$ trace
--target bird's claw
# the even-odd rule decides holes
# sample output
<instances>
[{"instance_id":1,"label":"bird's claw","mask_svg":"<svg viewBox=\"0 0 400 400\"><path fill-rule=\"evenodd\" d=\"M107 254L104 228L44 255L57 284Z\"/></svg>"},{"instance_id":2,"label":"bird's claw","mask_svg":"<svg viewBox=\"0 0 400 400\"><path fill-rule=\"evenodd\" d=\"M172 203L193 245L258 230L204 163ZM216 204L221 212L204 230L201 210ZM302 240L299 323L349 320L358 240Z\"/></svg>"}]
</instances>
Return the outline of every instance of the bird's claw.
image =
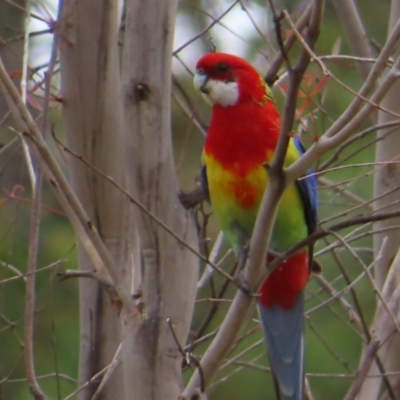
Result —
<instances>
[{"instance_id":1,"label":"bird's claw","mask_svg":"<svg viewBox=\"0 0 400 400\"><path fill-rule=\"evenodd\" d=\"M195 207L195 206L199 204L206 199L206 197L204 193L204 191L201 186L199 186L190 192L185 192L181 191L178 193L178 197L181 203L186 209L190 209Z\"/></svg>"},{"instance_id":2,"label":"bird's claw","mask_svg":"<svg viewBox=\"0 0 400 400\"><path fill-rule=\"evenodd\" d=\"M235 277L234 279L237 286L244 294L248 296L254 298L259 296L253 292L250 288L247 281L246 280L242 273L238 273Z\"/></svg>"}]
</instances>

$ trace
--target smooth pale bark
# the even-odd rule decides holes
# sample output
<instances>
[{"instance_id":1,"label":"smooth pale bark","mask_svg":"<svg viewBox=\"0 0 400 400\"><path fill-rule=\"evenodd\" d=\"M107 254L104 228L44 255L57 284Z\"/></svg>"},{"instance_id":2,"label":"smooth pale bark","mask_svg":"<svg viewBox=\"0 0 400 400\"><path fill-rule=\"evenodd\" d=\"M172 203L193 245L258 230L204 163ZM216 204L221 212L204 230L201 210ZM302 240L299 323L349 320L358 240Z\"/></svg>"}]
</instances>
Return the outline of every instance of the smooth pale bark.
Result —
<instances>
[{"instance_id":1,"label":"smooth pale bark","mask_svg":"<svg viewBox=\"0 0 400 400\"><path fill-rule=\"evenodd\" d=\"M125 135L128 156L129 190L149 211L193 247L197 244L193 221L180 204L177 197L178 187L172 156L170 109L171 59L177 0L166 1L150 0L133 0L128 3L122 67L123 95L126 129ZM174 330L181 345L185 344L193 310L198 274L198 259L161 227L156 221L133 206L135 215L132 222L137 231L141 255L143 276L142 289L143 313L138 309L131 316L128 309L123 309L121 314L122 348L121 352L124 369L127 398L154 400L176 400L182 389L181 366L181 356L167 322L167 317L171 318Z\"/></svg>"},{"instance_id":2,"label":"smooth pale bark","mask_svg":"<svg viewBox=\"0 0 400 400\"><path fill-rule=\"evenodd\" d=\"M24 15L14 6L4 1L0 1L0 38L5 41L17 33L13 30L9 29L11 25L19 33L24 31ZM0 53L1 59L7 71L21 71L22 65L23 41L19 40L0 46ZM1 120L8 109L8 105L0 92L0 118ZM24 5L24 1L16 1L16 3L22 6ZM21 75L15 74L17 77ZM17 85L19 86L19 81Z\"/></svg>"},{"instance_id":3,"label":"smooth pale bark","mask_svg":"<svg viewBox=\"0 0 400 400\"><path fill-rule=\"evenodd\" d=\"M385 306L381 301L378 305L374 320L371 328L372 338L382 344L379 352L379 356L386 372L398 372L399 367L398 356L398 349L400 345L398 322L396 327L393 321L400 321L400 252L398 252L396 258L392 264L383 289L383 296L386 302ZM379 377L380 371L376 363L373 363L367 374L374 376L365 380L356 399L361 400L374 400L378 399L381 386L383 380ZM398 387L398 375L389 377L396 400L400 398L400 394L396 386ZM386 310L390 309L390 313Z\"/></svg>"},{"instance_id":4,"label":"smooth pale bark","mask_svg":"<svg viewBox=\"0 0 400 400\"><path fill-rule=\"evenodd\" d=\"M381 247L383 239L387 237L388 241L385 247L385 251L381 259L377 261L376 276L378 286L382 288L384 284L389 268L395 256L400 244L400 228L397 230L393 230L389 232L384 232L374 235L374 250L377 255ZM385 138L377 143L376 154L376 162L399 161L400 137L400 129L384 137L388 130L382 130L378 132L378 137ZM394 163L381 168L377 168L374 191L375 195L380 195L391 190L399 187L400 173L400 165ZM396 113L400 113L400 105L399 101L400 89L400 83L396 83L382 102L382 106ZM400 208L399 204L390 205L391 203L398 202L400 195L398 191L394 192L378 199L374 204L375 209L379 209L386 206L385 211L393 211ZM392 2L388 36L389 35L400 16L400 0L393 0ZM400 224L400 218L390 220L382 221L375 224L375 229L381 229L386 227ZM381 124L398 119L396 117L387 113L380 111L378 124ZM392 58L399 57L400 51L398 47Z\"/></svg>"},{"instance_id":5,"label":"smooth pale bark","mask_svg":"<svg viewBox=\"0 0 400 400\"><path fill-rule=\"evenodd\" d=\"M117 182L122 183L125 170L123 160L124 149L122 133L122 112L120 104L120 84L117 38L119 23L117 5L116 1L79 0L81 1L64 1L63 14L60 23L60 53L64 124L68 148ZM119 274L129 277L129 272L126 268L127 253L126 248L127 232L125 223L128 203L125 197L103 177L76 157L68 155L68 165L70 181L83 206L94 223L112 256ZM80 383L86 382L99 370L110 362L120 341L118 316L112 306L108 296L95 280L80 279L80 320L81 324L79 378ZM102 399L124 398L123 384L121 371L117 368L103 391ZM81 270L95 270L82 246L78 246L79 252L79 266ZM96 386L91 384L78 395L81 400L90 398Z\"/></svg>"},{"instance_id":6,"label":"smooth pale bark","mask_svg":"<svg viewBox=\"0 0 400 400\"><path fill-rule=\"evenodd\" d=\"M117 41L118 13L116 1L83 0L65 2L60 37L63 106L68 147L92 165L125 187L126 180L129 192L170 229L192 247L197 245L195 228L191 217L180 204L177 197L178 186L173 164L170 124L170 89L172 44L177 2L140 1L128 1L124 43L122 72L123 90L121 94ZM81 201L95 223L114 259L116 269L131 287L130 270L126 269L129 261L133 265L135 273L133 287L142 293L140 299L123 299L119 320L96 282L81 281L81 336L80 381L84 381L111 359L120 340L122 345L120 374L114 373L106 387L102 399L176 399L182 389L181 355L167 321L169 316L179 342L184 346L188 334L193 311L198 271L198 258L175 239L153 218L134 206L127 210L128 200L103 177L79 159L69 155L69 165L71 181ZM81 269L92 269L87 256L80 251ZM82 392L81 399L90 398L93 388Z\"/></svg>"},{"instance_id":7,"label":"smooth pale bark","mask_svg":"<svg viewBox=\"0 0 400 400\"><path fill-rule=\"evenodd\" d=\"M399 248L400 244L400 228L386 231L374 235L374 255L382 254L376 261L375 274L377 285L382 290L392 264L394 268L398 269L397 262L393 263ZM374 191L375 196L391 191L388 195L380 197L373 203L376 210L394 211L400 208L399 202L400 194L399 190L394 190L400 186L400 166L394 163L377 169L375 176ZM377 136L383 139L377 143L376 154L376 162L398 161L400 145L400 128L387 135L388 130L380 130ZM386 372L400 370L400 335L396 332L383 344L378 354L382 362ZM367 378L362 386L358 399L367 400L374 400L378 398L382 378ZM394 328L389 324L382 326L382 314L386 313L385 308L379 303L374 321L370 331L380 339L385 339ZM400 84L396 83L382 102L382 106L396 113L400 113ZM389 36L400 15L400 0L392 0L388 34ZM379 231L400 224L399 217L375 223L374 228ZM384 293L386 302L398 301L398 297L393 299L395 285L387 284ZM378 124L382 124L398 118L381 111L378 116ZM369 374L380 374L375 362L370 369ZM399 56L400 51L397 47L394 58ZM400 398L398 393L396 398Z\"/></svg>"},{"instance_id":8,"label":"smooth pale bark","mask_svg":"<svg viewBox=\"0 0 400 400\"><path fill-rule=\"evenodd\" d=\"M333 0L333 4L336 12L345 32L348 43L354 56L367 58L371 58L373 56L370 45L368 36L360 16L357 9L357 6L354 0ZM355 63L361 78L365 81L372 67L372 63L360 62Z\"/></svg>"}]
</instances>

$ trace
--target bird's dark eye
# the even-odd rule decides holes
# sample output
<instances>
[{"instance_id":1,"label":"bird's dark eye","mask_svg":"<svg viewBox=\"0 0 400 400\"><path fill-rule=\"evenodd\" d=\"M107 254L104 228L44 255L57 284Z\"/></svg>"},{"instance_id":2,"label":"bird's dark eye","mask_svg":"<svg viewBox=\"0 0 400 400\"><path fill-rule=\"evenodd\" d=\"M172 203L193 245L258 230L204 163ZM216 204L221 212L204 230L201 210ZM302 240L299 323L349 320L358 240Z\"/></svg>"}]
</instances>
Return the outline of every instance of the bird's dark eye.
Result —
<instances>
[{"instance_id":1,"label":"bird's dark eye","mask_svg":"<svg viewBox=\"0 0 400 400\"><path fill-rule=\"evenodd\" d=\"M215 66L215 71L218 73L224 73L230 70L230 69L229 65L223 62L220 63Z\"/></svg>"}]
</instances>

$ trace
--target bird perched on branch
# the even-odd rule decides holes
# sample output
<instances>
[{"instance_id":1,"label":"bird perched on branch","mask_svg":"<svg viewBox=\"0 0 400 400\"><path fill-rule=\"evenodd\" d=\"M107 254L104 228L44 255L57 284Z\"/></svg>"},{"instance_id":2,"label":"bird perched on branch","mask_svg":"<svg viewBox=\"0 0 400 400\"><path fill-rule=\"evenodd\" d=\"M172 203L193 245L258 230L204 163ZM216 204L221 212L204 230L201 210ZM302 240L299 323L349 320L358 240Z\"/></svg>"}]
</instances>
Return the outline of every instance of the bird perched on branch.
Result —
<instances>
[{"instance_id":1,"label":"bird perched on branch","mask_svg":"<svg viewBox=\"0 0 400 400\"><path fill-rule=\"evenodd\" d=\"M236 56L220 53L208 53L197 62L194 85L212 104L212 114L203 152L202 182L204 192L208 194L214 211L227 241L239 256L250 240L264 192L268 184L268 174L264 165L272 162L280 130L280 118L270 90L258 72L246 61ZM291 256L269 275L262 285L258 301L259 314L264 331L277 394L279 400L304 400L304 299L303 290L308 280L312 263L312 244ZM271 254L282 253L312 233L316 228L317 199L315 190L316 182L315 177L304 177L285 189L280 202L269 246ZM288 166L300 157L304 149L298 138L291 138L283 166ZM270 261L274 256L268 255Z\"/></svg>"}]
</instances>

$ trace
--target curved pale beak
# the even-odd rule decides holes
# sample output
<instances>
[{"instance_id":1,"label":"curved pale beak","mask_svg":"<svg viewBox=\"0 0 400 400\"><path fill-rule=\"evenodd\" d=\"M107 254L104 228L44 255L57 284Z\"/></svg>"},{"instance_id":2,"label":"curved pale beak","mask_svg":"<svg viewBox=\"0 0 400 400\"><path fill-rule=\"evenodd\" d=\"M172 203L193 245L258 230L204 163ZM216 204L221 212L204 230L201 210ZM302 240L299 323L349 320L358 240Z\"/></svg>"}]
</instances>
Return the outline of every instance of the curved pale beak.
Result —
<instances>
[{"instance_id":1,"label":"curved pale beak","mask_svg":"<svg viewBox=\"0 0 400 400\"><path fill-rule=\"evenodd\" d=\"M198 71L196 71L193 81L194 85L195 88L205 94L208 94L209 91L206 85L209 79L209 76L206 74L202 72Z\"/></svg>"}]
</instances>

